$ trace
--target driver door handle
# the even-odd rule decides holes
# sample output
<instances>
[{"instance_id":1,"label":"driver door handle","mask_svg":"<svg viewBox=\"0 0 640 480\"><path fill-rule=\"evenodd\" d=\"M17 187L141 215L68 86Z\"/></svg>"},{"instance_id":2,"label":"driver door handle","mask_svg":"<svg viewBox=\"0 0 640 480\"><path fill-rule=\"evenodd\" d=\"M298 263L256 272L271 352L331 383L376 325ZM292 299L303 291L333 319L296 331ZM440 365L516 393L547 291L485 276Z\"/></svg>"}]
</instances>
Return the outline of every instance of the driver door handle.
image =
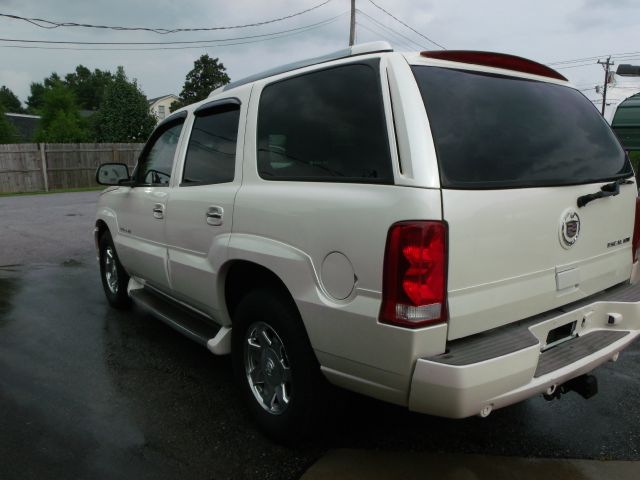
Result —
<instances>
[{"instance_id":1,"label":"driver door handle","mask_svg":"<svg viewBox=\"0 0 640 480\"><path fill-rule=\"evenodd\" d=\"M162 204L156 203L158 204L154 204L153 210L153 214L154 218L159 219L163 219L164 217L164 205Z\"/></svg>"}]
</instances>

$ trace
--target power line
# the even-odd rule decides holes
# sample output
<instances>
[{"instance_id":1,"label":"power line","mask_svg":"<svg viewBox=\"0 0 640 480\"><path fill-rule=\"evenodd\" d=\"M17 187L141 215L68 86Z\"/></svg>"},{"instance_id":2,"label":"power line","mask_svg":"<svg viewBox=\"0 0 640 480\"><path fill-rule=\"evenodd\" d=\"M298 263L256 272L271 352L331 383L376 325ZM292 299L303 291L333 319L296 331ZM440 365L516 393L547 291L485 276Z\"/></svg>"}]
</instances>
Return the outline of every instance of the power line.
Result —
<instances>
[{"instance_id":1,"label":"power line","mask_svg":"<svg viewBox=\"0 0 640 480\"><path fill-rule=\"evenodd\" d=\"M596 65L597 64L593 62L589 62L587 63L586 63L578 65L574 65L557 67L555 69L557 70L566 69L583 67L588 66Z\"/></svg>"},{"instance_id":2,"label":"power line","mask_svg":"<svg viewBox=\"0 0 640 480\"><path fill-rule=\"evenodd\" d=\"M408 51L416 49L404 41L400 41L391 36L387 33L377 27L369 23L369 27L361 21L366 19L362 19L357 22L357 24L377 37L384 39L388 41L394 45L399 46Z\"/></svg>"},{"instance_id":3,"label":"power line","mask_svg":"<svg viewBox=\"0 0 640 480\"><path fill-rule=\"evenodd\" d=\"M84 51L117 51L121 52L132 51L147 51L170 50L178 50L197 49L211 47L221 47L248 44L272 40L299 34L328 25L337 21L339 18L349 12L346 12L341 15L325 22L314 26L308 27L306 29L278 35L274 34L270 37L250 40L225 43L206 43L198 45L153 47L143 48L94 48L68 47L25 45L0 45L0 48L34 49L47 50L61 50Z\"/></svg>"},{"instance_id":4,"label":"power line","mask_svg":"<svg viewBox=\"0 0 640 480\"><path fill-rule=\"evenodd\" d=\"M366 20L368 22L370 21L363 17L356 23L361 26L367 30L371 33L379 37L387 40L392 44L400 46L409 51L416 49L403 40L398 40L394 37L390 36L389 33L381 29L376 25L375 26L371 23L361 23ZM366 26L369 25L369 28Z\"/></svg>"},{"instance_id":5,"label":"power line","mask_svg":"<svg viewBox=\"0 0 640 480\"><path fill-rule=\"evenodd\" d=\"M421 33L398 18L382 7L376 4L373 0L369 0L370 3L383 12L415 33L419 35L440 48L446 50L446 48L442 45Z\"/></svg>"},{"instance_id":6,"label":"power line","mask_svg":"<svg viewBox=\"0 0 640 480\"><path fill-rule=\"evenodd\" d=\"M609 54L605 54L607 55L603 55L574 59L558 61L547 63L547 65L555 65L566 64L577 63L590 60L597 60L604 57L608 56ZM632 55L636 55L640 54L640 50L635 52L625 52L610 54L612 57L618 57Z\"/></svg>"},{"instance_id":7,"label":"power line","mask_svg":"<svg viewBox=\"0 0 640 480\"><path fill-rule=\"evenodd\" d=\"M169 45L192 44L197 44L210 43L268 37L274 35L304 30L316 26L321 26L347 14L349 12L343 12L342 14L329 18L320 22L310 24L295 28L264 34L236 37L232 37L216 39L188 41L147 42L97 42L75 41L60 41L46 40L20 39L0 38L1 42L24 43L51 44L86 45Z\"/></svg>"},{"instance_id":8,"label":"power line","mask_svg":"<svg viewBox=\"0 0 640 480\"><path fill-rule=\"evenodd\" d=\"M397 43L384 34L370 26L363 24L361 20L357 21L356 20L356 24L361 27L373 34L377 36L375 37L380 37L385 39L392 43ZM409 50L413 50L411 47L406 44L401 45Z\"/></svg>"},{"instance_id":9,"label":"power line","mask_svg":"<svg viewBox=\"0 0 640 480\"><path fill-rule=\"evenodd\" d=\"M45 19L24 17L12 14L0 13L0 17L24 21L41 28L48 29L53 29L61 27L75 27L105 29L121 31L145 31L160 34L168 34L180 32L212 31L217 30L236 29L259 26L286 20L304 14L319 8L330 2L332 0L326 0L321 3L307 9L284 16L268 20L248 24L228 26L207 27L185 28L162 28L134 27L99 25L87 24L72 22L61 22Z\"/></svg>"},{"instance_id":10,"label":"power line","mask_svg":"<svg viewBox=\"0 0 640 480\"><path fill-rule=\"evenodd\" d=\"M565 65L557 67L554 67L556 70L565 69L585 67L586 66L597 65L597 61L598 57L591 59L594 61L585 62L580 64L572 65ZM636 60L640 59L640 57L636 57L620 56L612 55L611 58L620 61L627 61ZM632 55L631 53L626 55ZM552 64L547 64L550 65Z\"/></svg>"},{"instance_id":11,"label":"power line","mask_svg":"<svg viewBox=\"0 0 640 480\"><path fill-rule=\"evenodd\" d=\"M416 42L409 37L406 36L392 28L385 25L363 11L357 8L357 11L382 28L393 33L399 37L401 37L413 44L416 45L420 48L426 49L427 47L421 44ZM414 49L411 46L410 49Z\"/></svg>"}]
</instances>

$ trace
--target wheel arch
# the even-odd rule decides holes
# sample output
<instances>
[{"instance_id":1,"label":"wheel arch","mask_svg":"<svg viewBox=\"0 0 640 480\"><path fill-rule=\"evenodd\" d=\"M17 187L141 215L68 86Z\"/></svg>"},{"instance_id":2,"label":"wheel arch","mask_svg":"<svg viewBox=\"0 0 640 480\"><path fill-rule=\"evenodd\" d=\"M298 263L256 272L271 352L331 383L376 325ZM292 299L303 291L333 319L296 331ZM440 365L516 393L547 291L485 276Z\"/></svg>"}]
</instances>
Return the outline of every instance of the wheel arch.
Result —
<instances>
[{"instance_id":1,"label":"wheel arch","mask_svg":"<svg viewBox=\"0 0 640 480\"><path fill-rule=\"evenodd\" d=\"M224 273L223 296L225 302L226 310L230 320L232 320L236 309L242 298L252 291L261 288L273 289L282 295L284 299L299 311L291 292L282 279L274 271L260 264L251 261L238 259L227 262L224 266Z\"/></svg>"},{"instance_id":2,"label":"wheel arch","mask_svg":"<svg viewBox=\"0 0 640 480\"><path fill-rule=\"evenodd\" d=\"M105 232L110 231L108 226L106 222L101 219L97 219L95 223L94 234L94 239L96 248L96 252L99 252L99 243L100 239Z\"/></svg>"}]
</instances>

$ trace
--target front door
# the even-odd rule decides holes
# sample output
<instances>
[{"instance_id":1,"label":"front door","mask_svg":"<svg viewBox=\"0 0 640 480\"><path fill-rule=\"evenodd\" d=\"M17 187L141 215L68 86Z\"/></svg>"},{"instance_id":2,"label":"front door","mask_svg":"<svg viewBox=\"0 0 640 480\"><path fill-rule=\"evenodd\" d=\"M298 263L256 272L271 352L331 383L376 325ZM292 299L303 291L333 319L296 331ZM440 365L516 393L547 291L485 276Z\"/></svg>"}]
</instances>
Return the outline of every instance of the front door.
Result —
<instances>
[{"instance_id":1,"label":"front door","mask_svg":"<svg viewBox=\"0 0 640 480\"><path fill-rule=\"evenodd\" d=\"M113 211L118 212L118 233L115 239L116 248L121 261L130 274L141 278L161 289L168 289L170 284L166 266L167 252L164 230L167 203L170 191L169 184L172 174L177 149L185 117L180 117L166 122L158 127L149 140L140 157L133 177L135 184L130 187L119 187Z\"/></svg>"}]
</instances>

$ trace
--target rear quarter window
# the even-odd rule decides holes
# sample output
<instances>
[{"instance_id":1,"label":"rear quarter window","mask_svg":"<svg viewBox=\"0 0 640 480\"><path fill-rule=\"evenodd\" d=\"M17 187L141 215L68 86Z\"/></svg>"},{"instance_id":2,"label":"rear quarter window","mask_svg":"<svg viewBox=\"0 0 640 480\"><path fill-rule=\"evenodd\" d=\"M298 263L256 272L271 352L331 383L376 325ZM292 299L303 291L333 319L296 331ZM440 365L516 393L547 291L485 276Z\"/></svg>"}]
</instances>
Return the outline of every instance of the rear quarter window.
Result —
<instances>
[{"instance_id":1,"label":"rear quarter window","mask_svg":"<svg viewBox=\"0 0 640 480\"><path fill-rule=\"evenodd\" d=\"M379 60L369 62L346 65L313 72L290 78L266 86L262 93L259 106L257 140L258 175L267 180L287 180L374 183L392 183L393 177L379 75Z\"/></svg>"}]
</instances>

